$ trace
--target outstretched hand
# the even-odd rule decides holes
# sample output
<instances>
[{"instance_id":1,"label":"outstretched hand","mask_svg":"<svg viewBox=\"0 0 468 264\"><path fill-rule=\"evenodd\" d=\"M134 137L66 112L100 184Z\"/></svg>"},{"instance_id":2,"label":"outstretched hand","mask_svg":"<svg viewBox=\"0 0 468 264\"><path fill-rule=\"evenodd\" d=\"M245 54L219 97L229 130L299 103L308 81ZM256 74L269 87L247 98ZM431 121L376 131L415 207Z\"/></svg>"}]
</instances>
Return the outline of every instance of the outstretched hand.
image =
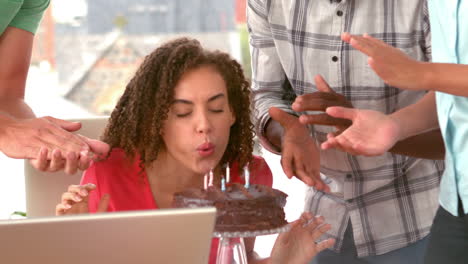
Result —
<instances>
[{"instance_id":1,"label":"outstretched hand","mask_svg":"<svg viewBox=\"0 0 468 264\"><path fill-rule=\"evenodd\" d=\"M408 56L400 50L389 45L382 41L383 40L376 39L366 34L362 36L352 35L348 33L343 33L341 37L343 41L348 43L356 49L369 56L368 63L371 68L375 71L378 76L388 84L402 89L415 90L423 90L428 88L420 81L424 79L424 71L422 67L425 62L420 62L413 59Z\"/></svg>"},{"instance_id":2,"label":"outstretched hand","mask_svg":"<svg viewBox=\"0 0 468 264\"><path fill-rule=\"evenodd\" d=\"M315 256L320 252L334 245L335 241L334 239L326 239L317 244L316 241L332 227L328 224L324 224L324 220L323 217L315 217L309 213L303 213L299 219L291 223L291 229L287 232L279 234L271 253L271 263L274 264L286 263L291 264L296 264L309 263L312 259Z\"/></svg>"},{"instance_id":3,"label":"outstretched hand","mask_svg":"<svg viewBox=\"0 0 468 264\"><path fill-rule=\"evenodd\" d=\"M399 140L400 132L400 127L391 117L377 111L352 109L340 107L331 107L326 109L329 115L340 118L345 118L351 120L353 124L339 135L328 134L327 139L321 146L324 149L336 148L354 155L358 155L373 156L380 155L387 151Z\"/></svg>"},{"instance_id":4,"label":"outstretched hand","mask_svg":"<svg viewBox=\"0 0 468 264\"><path fill-rule=\"evenodd\" d=\"M89 213L88 200L89 202L89 193L95 190L96 186L90 183L83 185L71 185L68 187L68 191L62 194L61 203L56 205L56 215L80 214ZM101 199L98 206L97 212L106 212L109 205L110 197L108 194L104 194Z\"/></svg>"},{"instance_id":5,"label":"outstretched hand","mask_svg":"<svg viewBox=\"0 0 468 264\"><path fill-rule=\"evenodd\" d=\"M289 179L296 177L308 185L322 191L329 191L329 187L322 180L320 176L320 156L318 147L314 141L310 136L308 128L299 122L297 117L291 115L275 107L270 107L269 112L271 118L281 124L284 129L284 134L282 140L282 149L281 164L284 172Z\"/></svg>"},{"instance_id":6,"label":"outstretched hand","mask_svg":"<svg viewBox=\"0 0 468 264\"><path fill-rule=\"evenodd\" d=\"M92 140L82 136L71 133L80 129L81 123L67 121L50 117L44 117L25 120L2 119L2 126L0 129L0 150L6 155L11 158L30 159L32 166L41 171L55 172L63 169L68 174L74 174L78 169L83 170L89 167L90 161L106 155L109 150L109 145L103 142L96 140Z\"/></svg>"}]
</instances>

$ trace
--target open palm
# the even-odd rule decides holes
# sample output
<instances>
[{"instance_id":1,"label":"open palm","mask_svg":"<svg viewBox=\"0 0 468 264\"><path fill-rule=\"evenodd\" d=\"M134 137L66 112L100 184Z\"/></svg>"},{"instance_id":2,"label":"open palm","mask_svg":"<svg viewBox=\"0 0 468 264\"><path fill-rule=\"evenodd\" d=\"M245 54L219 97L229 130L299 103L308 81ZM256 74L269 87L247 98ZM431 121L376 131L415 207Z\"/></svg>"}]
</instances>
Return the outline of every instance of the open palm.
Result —
<instances>
[{"instance_id":1,"label":"open palm","mask_svg":"<svg viewBox=\"0 0 468 264\"><path fill-rule=\"evenodd\" d=\"M340 135L336 136L329 134L327 140L322 145L322 149L336 148L354 155L358 155L373 156L380 155L389 150L399 139L400 129L397 123L390 117L380 112L369 110L361 110L338 107L331 107L326 110L328 114L335 117L350 119L353 123L350 127L343 131Z\"/></svg>"}]
</instances>

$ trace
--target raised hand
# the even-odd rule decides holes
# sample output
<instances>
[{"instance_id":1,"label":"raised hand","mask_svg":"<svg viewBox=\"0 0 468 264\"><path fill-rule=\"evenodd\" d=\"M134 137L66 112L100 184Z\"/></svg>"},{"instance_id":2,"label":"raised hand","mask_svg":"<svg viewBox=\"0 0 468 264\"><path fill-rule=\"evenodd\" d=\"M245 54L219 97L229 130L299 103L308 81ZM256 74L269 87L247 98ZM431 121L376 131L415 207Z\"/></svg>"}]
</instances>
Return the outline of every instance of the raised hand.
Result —
<instances>
[{"instance_id":1,"label":"raised hand","mask_svg":"<svg viewBox=\"0 0 468 264\"><path fill-rule=\"evenodd\" d=\"M82 127L80 123L66 121L50 117L39 118L24 120L3 119L2 126L0 129L0 150L8 156L12 158L19 158L30 159L31 164L37 169L43 171L53 172L64 169L66 173L71 174L75 173L78 169L83 170L89 167L90 161L106 155L109 150L109 145L97 140L92 140L82 136L69 133L78 130Z\"/></svg>"},{"instance_id":2,"label":"raised hand","mask_svg":"<svg viewBox=\"0 0 468 264\"><path fill-rule=\"evenodd\" d=\"M370 66L376 73L383 80L388 84L402 89L417 90L423 90L427 89L422 81L424 79L424 70L422 69L425 62L420 62L413 59L408 56L400 50L391 46L380 40L365 34L363 36L351 35L348 33L343 33L341 37L343 41L349 43L351 46L369 56L368 62Z\"/></svg>"},{"instance_id":3,"label":"raised hand","mask_svg":"<svg viewBox=\"0 0 468 264\"><path fill-rule=\"evenodd\" d=\"M268 110L271 118L281 124L284 129L284 134L282 138L282 151L281 164L285 174L290 179L296 177L308 185L312 186L318 190L329 191L329 187L322 180L320 176L320 156L318 147L310 135L308 128L299 122L297 117L295 117L277 108L273 107Z\"/></svg>"},{"instance_id":4,"label":"raised hand","mask_svg":"<svg viewBox=\"0 0 468 264\"><path fill-rule=\"evenodd\" d=\"M335 92L328 84L321 75L316 75L314 79L316 86L319 91L313 93L302 95L297 97L292 105L292 109L297 112L312 111L320 111L324 112L323 114L303 115L299 116L299 121L303 124L312 124L334 126L340 131L341 131L351 125L350 121L346 119L335 118L325 113L327 108L333 106L340 106L350 108L354 106L342 95Z\"/></svg>"},{"instance_id":5,"label":"raised hand","mask_svg":"<svg viewBox=\"0 0 468 264\"><path fill-rule=\"evenodd\" d=\"M61 203L56 205L56 215L81 214L85 213L89 213L88 202L89 197L89 193L97 187L93 184L86 184L84 185L71 185L68 187L68 191L62 194ZM98 206L97 212L106 212L109 204L110 197L108 194L104 194L101 199Z\"/></svg>"},{"instance_id":6,"label":"raised hand","mask_svg":"<svg viewBox=\"0 0 468 264\"><path fill-rule=\"evenodd\" d=\"M344 118L351 120L353 124L339 135L328 134L327 139L321 146L324 149L336 148L354 155L360 155L371 156L380 155L389 150L399 139L401 130L397 122L389 116L379 112L370 110L362 110L339 107L329 107L326 112L333 117Z\"/></svg>"},{"instance_id":7,"label":"raised hand","mask_svg":"<svg viewBox=\"0 0 468 264\"><path fill-rule=\"evenodd\" d=\"M330 229L330 224L323 224L324 220L323 217L315 217L309 213L303 213L299 219L291 223L291 229L287 232L279 234L271 253L271 263L274 264L286 263L291 264L296 264L309 263L312 259L315 256L320 252L334 245L334 239L328 239L316 244L315 241L321 237L324 233Z\"/></svg>"}]
</instances>

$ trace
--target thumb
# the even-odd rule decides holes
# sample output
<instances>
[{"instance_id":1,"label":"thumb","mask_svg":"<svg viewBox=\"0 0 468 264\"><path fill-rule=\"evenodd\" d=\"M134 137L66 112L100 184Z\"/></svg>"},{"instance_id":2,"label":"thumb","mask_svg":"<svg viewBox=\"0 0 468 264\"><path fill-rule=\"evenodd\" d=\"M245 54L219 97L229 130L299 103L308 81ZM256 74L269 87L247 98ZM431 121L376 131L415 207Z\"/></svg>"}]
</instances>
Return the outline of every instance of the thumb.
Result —
<instances>
[{"instance_id":1,"label":"thumb","mask_svg":"<svg viewBox=\"0 0 468 264\"><path fill-rule=\"evenodd\" d=\"M297 121L297 118L282 110L276 107L271 107L269 110L269 114L271 118L281 124L281 125L284 128L290 127L293 123Z\"/></svg>"},{"instance_id":2,"label":"thumb","mask_svg":"<svg viewBox=\"0 0 468 264\"><path fill-rule=\"evenodd\" d=\"M81 123L79 122L66 121L66 120L59 119L52 117L46 117L49 121L57 125L63 129L69 131L69 132L73 132L79 130L81 127Z\"/></svg>"},{"instance_id":3,"label":"thumb","mask_svg":"<svg viewBox=\"0 0 468 264\"><path fill-rule=\"evenodd\" d=\"M85 141L88 145L90 147L91 151L100 155L100 157L105 156L107 155L110 149L110 146L106 143L99 140L91 139L84 137L83 137Z\"/></svg>"},{"instance_id":4,"label":"thumb","mask_svg":"<svg viewBox=\"0 0 468 264\"><path fill-rule=\"evenodd\" d=\"M108 194L104 194L101 198L101 199L98 205L97 211L96 211L97 213L106 212L108 209L110 201L110 195Z\"/></svg>"},{"instance_id":5,"label":"thumb","mask_svg":"<svg viewBox=\"0 0 468 264\"><path fill-rule=\"evenodd\" d=\"M357 109L341 107L335 107L337 106L333 107L329 107L326 109L326 113L333 117L340 118L348 119L352 121L354 121L356 117L358 109L357 111Z\"/></svg>"}]
</instances>

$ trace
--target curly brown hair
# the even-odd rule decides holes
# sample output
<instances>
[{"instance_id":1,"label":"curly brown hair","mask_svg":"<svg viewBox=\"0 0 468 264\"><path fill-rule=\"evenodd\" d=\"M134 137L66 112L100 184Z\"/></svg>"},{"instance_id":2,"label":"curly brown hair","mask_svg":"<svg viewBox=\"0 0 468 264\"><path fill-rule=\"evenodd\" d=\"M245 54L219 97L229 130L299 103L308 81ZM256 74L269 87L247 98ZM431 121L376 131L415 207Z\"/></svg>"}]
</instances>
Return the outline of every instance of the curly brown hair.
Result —
<instances>
[{"instance_id":1,"label":"curly brown hair","mask_svg":"<svg viewBox=\"0 0 468 264\"><path fill-rule=\"evenodd\" d=\"M219 164L238 162L240 168L252 160L254 127L250 118L251 111L250 106L250 86L244 75L240 64L227 54L219 51L206 51L197 40L185 38L178 38L162 45L146 57L134 76L128 84L124 92L112 113L109 122L103 135L103 141L109 144L111 148L122 148L128 157L133 158L139 153L141 169L155 160L159 152L165 147L161 133L164 122L168 116L168 112L174 100L174 89L184 73L203 66L212 66L224 79L227 89L229 104L236 118L235 122L230 129L230 138L225 152Z\"/></svg>"}]
</instances>

